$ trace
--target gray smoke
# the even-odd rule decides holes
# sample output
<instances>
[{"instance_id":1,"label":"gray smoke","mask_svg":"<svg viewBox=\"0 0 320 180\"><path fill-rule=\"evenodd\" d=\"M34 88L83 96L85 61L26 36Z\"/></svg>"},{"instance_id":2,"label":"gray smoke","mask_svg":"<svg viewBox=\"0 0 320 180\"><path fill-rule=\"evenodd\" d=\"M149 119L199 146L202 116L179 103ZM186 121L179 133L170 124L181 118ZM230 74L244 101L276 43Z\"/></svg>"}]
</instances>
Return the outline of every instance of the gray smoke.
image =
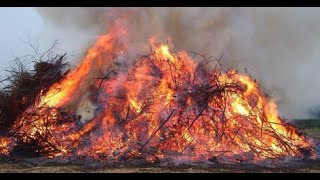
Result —
<instances>
[{"instance_id":1,"label":"gray smoke","mask_svg":"<svg viewBox=\"0 0 320 180\"><path fill-rule=\"evenodd\" d=\"M48 24L58 28L62 28L78 32L94 32L98 35L107 31L113 21L119 17L126 18L129 42L134 43L130 52L134 54L134 52L143 53L143 50L148 50L147 42L150 37L157 35L172 38L176 50L184 49L205 54L209 56L213 55L217 56L224 55L223 64L241 69L247 68L250 75L259 80L263 87L275 98L278 103L281 114L289 118L309 118L309 109L320 106L320 97L318 93L320 85L318 68L320 64L320 42L318 38L320 31L320 8L150 8L89 8L35 8ZM92 36L92 41L97 37Z\"/></svg>"}]
</instances>

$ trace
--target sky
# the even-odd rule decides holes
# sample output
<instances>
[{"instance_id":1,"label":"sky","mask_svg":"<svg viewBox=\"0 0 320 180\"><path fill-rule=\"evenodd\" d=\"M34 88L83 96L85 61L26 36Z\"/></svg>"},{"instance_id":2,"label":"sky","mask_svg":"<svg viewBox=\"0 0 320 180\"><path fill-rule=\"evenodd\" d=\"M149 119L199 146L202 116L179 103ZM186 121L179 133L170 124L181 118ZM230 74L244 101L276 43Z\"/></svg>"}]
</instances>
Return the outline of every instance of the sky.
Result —
<instances>
[{"instance_id":1,"label":"sky","mask_svg":"<svg viewBox=\"0 0 320 180\"><path fill-rule=\"evenodd\" d=\"M0 64L0 73L2 73L4 69L8 67L9 63L14 59L14 57L23 55L27 51L28 45L22 42L28 40L28 36L33 37L37 37L41 32L45 30L44 24L39 15L31 8L0 8L0 21L2 24L2 28L0 28L0 37L1 35L0 50L1 57Z\"/></svg>"},{"instance_id":2,"label":"sky","mask_svg":"<svg viewBox=\"0 0 320 180\"><path fill-rule=\"evenodd\" d=\"M28 54L33 52L32 48L26 43L29 41L34 44L39 43L39 47L40 51L45 51L53 44L55 40L59 41L58 49L60 49L64 52L68 52L69 57L79 57L83 51L81 51L86 44L83 44L83 38L89 38L90 35L80 34L74 32L66 32L67 30L56 29L52 27L43 19L41 17L35 9L27 7L21 7L23 8L15 7L12 8L8 7L0 7L0 21L2 25L0 29L0 52L1 56L0 63L0 80L4 76L5 70L12 64L15 57L21 57Z\"/></svg>"}]
</instances>

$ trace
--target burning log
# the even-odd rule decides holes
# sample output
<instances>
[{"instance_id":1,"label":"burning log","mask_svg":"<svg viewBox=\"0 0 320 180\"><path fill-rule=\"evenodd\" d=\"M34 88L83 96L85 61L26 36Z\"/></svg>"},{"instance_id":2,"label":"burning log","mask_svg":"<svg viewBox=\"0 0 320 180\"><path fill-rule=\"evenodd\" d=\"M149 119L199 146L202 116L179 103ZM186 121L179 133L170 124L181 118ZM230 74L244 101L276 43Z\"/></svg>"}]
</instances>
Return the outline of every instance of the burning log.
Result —
<instances>
[{"instance_id":1,"label":"burning log","mask_svg":"<svg viewBox=\"0 0 320 180\"><path fill-rule=\"evenodd\" d=\"M152 50L150 55L138 57L131 66L116 68L117 64L114 55L117 51L123 51L123 46L115 46L119 43L113 32L100 38L94 46L90 49L82 64L76 69L68 73L62 80L57 82L38 96L34 104L27 109L15 122L10 132L17 142L34 143L38 146L36 150L50 157L65 156L89 156L99 160L116 161L141 158L147 161L152 162L170 158L175 160L184 159L189 161L230 159L231 161L258 160L288 156L299 157L308 157L313 155L312 145L304 135L299 133L296 128L286 123L278 116L275 102L267 98L265 94L260 89L257 82L247 75L243 75L232 69L224 70L219 59L210 58L194 53L183 52L175 53L171 52L168 45L158 44L151 44ZM93 110L82 112L82 104L89 104ZM83 118L80 113L87 114L85 120L79 121L78 114ZM191 54L202 59L199 64L192 58Z\"/></svg>"}]
</instances>

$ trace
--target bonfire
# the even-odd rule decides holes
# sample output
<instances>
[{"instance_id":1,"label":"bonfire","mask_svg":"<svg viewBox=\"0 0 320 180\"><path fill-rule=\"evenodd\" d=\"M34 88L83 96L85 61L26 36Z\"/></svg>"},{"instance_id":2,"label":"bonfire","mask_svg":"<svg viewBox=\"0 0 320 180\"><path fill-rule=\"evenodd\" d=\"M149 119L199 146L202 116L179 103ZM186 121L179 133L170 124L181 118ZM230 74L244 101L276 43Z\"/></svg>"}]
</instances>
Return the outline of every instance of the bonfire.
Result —
<instances>
[{"instance_id":1,"label":"bonfire","mask_svg":"<svg viewBox=\"0 0 320 180\"><path fill-rule=\"evenodd\" d=\"M79 67L67 73L65 77L55 83L49 88L40 92L33 105L27 108L16 120L7 135L0 138L0 153L7 156L20 144L28 144L33 146L33 151L49 158L66 157L90 157L101 161L112 162L117 162L141 159L153 163L169 159L189 162L194 161L207 161L211 160L236 162L243 161L255 161L285 157L297 157L308 158L314 155L312 142L294 127L279 117L276 103L263 92L259 86L258 82L246 74L241 74L237 70L223 68L220 58L210 57L187 51L173 52L170 44L157 42L154 38L150 38L150 54L131 59L126 53L127 46L119 39L127 33L122 29L114 28L107 34L99 37L95 43L88 51Z\"/></svg>"}]
</instances>

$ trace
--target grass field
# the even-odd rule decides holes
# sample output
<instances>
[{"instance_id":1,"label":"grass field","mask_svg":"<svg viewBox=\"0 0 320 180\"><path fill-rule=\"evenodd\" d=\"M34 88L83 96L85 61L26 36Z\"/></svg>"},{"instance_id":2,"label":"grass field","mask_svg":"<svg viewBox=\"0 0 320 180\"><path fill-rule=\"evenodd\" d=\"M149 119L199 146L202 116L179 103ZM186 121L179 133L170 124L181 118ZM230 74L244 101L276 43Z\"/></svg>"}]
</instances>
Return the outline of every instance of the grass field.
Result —
<instances>
[{"instance_id":1,"label":"grass field","mask_svg":"<svg viewBox=\"0 0 320 180\"><path fill-rule=\"evenodd\" d=\"M290 122L296 126L296 127L305 129L309 129L320 128L320 119L296 119L298 120L293 120Z\"/></svg>"},{"instance_id":2,"label":"grass field","mask_svg":"<svg viewBox=\"0 0 320 180\"><path fill-rule=\"evenodd\" d=\"M305 131L309 136L320 139L320 128L314 128L310 129L306 129Z\"/></svg>"},{"instance_id":3,"label":"grass field","mask_svg":"<svg viewBox=\"0 0 320 180\"><path fill-rule=\"evenodd\" d=\"M307 119L303 120L294 120L290 123L294 124L297 127L302 129L308 135L315 138L320 138L320 119Z\"/></svg>"}]
</instances>

